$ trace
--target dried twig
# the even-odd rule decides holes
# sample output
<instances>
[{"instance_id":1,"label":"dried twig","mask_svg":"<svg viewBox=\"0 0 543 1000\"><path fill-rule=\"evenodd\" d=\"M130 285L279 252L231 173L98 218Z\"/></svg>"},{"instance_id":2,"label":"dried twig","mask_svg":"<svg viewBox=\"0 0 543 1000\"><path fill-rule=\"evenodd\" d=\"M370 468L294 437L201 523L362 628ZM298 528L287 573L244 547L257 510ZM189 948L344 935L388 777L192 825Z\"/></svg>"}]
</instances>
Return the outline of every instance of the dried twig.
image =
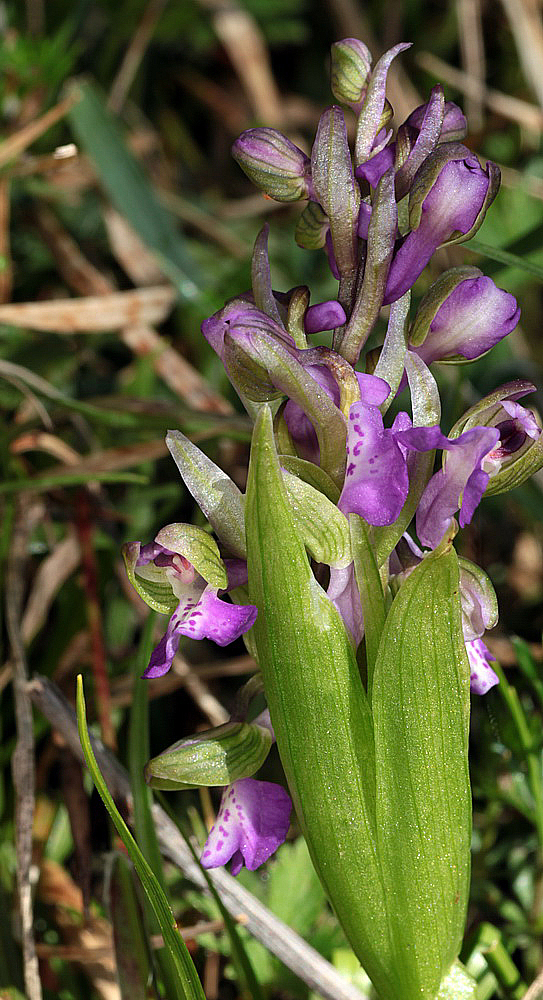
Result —
<instances>
[{"instance_id":1,"label":"dried twig","mask_svg":"<svg viewBox=\"0 0 543 1000\"><path fill-rule=\"evenodd\" d=\"M41 1000L42 994L33 930L33 916L30 871L32 856L32 828L34 809L35 775L32 707L27 690L27 673L25 653L20 624L23 599L24 568L26 563L28 533L30 529L30 513L28 497L20 493L17 504L6 575L6 622L11 646L17 738L12 760L12 767L16 801L15 805L18 897L21 928L25 989L30 1000Z\"/></svg>"},{"instance_id":2,"label":"dried twig","mask_svg":"<svg viewBox=\"0 0 543 1000\"><path fill-rule=\"evenodd\" d=\"M539 4L530 0L502 0L502 4L506 13L515 42L519 58L525 77L535 94L541 107L543 108L543 26Z\"/></svg>"},{"instance_id":3,"label":"dried twig","mask_svg":"<svg viewBox=\"0 0 543 1000\"><path fill-rule=\"evenodd\" d=\"M97 333L123 328L130 324L160 323L169 314L178 295L171 286L162 285L153 287L113 293L107 295L0 305L0 323L63 334L80 332Z\"/></svg>"},{"instance_id":4,"label":"dried twig","mask_svg":"<svg viewBox=\"0 0 543 1000\"><path fill-rule=\"evenodd\" d=\"M483 96L485 104L495 113L524 127L533 132L540 132L543 128L543 112L536 106L513 96L507 95L495 90L486 89ZM476 97L479 92L479 83L467 74L451 66L429 52L419 52L414 59L426 71L464 94Z\"/></svg>"},{"instance_id":5,"label":"dried twig","mask_svg":"<svg viewBox=\"0 0 543 1000\"><path fill-rule=\"evenodd\" d=\"M247 96L256 118L270 126L279 127L284 124L285 118L281 97L272 72L270 57L265 41L259 27L254 18L242 5L230 0L201 0L202 5L210 11L214 30L229 56Z\"/></svg>"},{"instance_id":6,"label":"dried twig","mask_svg":"<svg viewBox=\"0 0 543 1000\"><path fill-rule=\"evenodd\" d=\"M43 134L66 115L78 98L75 94L71 94L39 118L29 123L3 141L0 145L0 167L4 166L19 155Z\"/></svg>"},{"instance_id":7,"label":"dried twig","mask_svg":"<svg viewBox=\"0 0 543 1000\"><path fill-rule=\"evenodd\" d=\"M319 953L305 942L297 933L287 926L228 874L219 869L209 873L228 911L238 920L242 917L246 929L300 978L327 1000L362 1000L360 992L343 978ZM47 678L37 677L27 686L30 696L52 725L60 732L77 756L82 760L82 752L78 736L75 714L59 690ZM201 889L206 889L206 883L201 871L175 825L160 807L154 805L153 812L160 846L164 855L172 860L191 881ZM125 801L130 809L131 803L129 779L119 762L96 739L92 741L97 760L113 795Z\"/></svg>"},{"instance_id":8,"label":"dried twig","mask_svg":"<svg viewBox=\"0 0 543 1000\"><path fill-rule=\"evenodd\" d=\"M481 19L481 7L480 0L457 0L456 4L462 62L463 68L478 86L478 93L473 92L467 96L466 107L466 114L471 130L477 132L483 128L483 108L486 72L484 42Z\"/></svg>"},{"instance_id":9,"label":"dried twig","mask_svg":"<svg viewBox=\"0 0 543 1000\"><path fill-rule=\"evenodd\" d=\"M107 106L116 113L120 112L126 100L127 96L159 18L167 4L168 0L149 0L142 17L131 39L111 88Z\"/></svg>"},{"instance_id":10,"label":"dried twig","mask_svg":"<svg viewBox=\"0 0 543 1000\"><path fill-rule=\"evenodd\" d=\"M182 656L178 655L173 660L173 670L183 681L185 687L199 708L213 726L218 726L228 721L229 714L209 690L207 685Z\"/></svg>"}]
</instances>

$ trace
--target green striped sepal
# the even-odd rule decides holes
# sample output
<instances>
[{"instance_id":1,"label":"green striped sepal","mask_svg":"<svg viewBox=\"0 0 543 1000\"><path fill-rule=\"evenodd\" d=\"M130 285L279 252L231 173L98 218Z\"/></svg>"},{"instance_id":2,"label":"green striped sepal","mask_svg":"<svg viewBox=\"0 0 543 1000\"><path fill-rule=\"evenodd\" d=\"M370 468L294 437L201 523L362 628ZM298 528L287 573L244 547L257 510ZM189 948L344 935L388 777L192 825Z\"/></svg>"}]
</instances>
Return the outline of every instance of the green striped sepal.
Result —
<instances>
[{"instance_id":1,"label":"green striped sepal","mask_svg":"<svg viewBox=\"0 0 543 1000\"><path fill-rule=\"evenodd\" d=\"M272 742L271 732L263 726L237 722L230 722L203 733L181 740L147 763L145 770L145 780L151 787L169 790L180 790L203 786L225 786L241 778L251 777L261 767L269 752Z\"/></svg>"}]
</instances>

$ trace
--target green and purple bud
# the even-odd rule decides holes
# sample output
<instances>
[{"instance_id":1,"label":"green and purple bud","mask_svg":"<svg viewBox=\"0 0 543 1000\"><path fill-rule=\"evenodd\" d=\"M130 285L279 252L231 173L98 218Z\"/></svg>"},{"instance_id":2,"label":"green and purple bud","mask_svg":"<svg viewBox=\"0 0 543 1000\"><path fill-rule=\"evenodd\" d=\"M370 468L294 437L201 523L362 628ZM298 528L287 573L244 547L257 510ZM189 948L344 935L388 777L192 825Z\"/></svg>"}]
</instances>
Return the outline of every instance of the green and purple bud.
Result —
<instances>
[{"instance_id":1,"label":"green and purple bud","mask_svg":"<svg viewBox=\"0 0 543 1000\"><path fill-rule=\"evenodd\" d=\"M244 131L232 145L232 155L252 182L269 197L279 202L289 202L314 197L311 178L311 164L308 156L285 136L272 128L260 127Z\"/></svg>"},{"instance_id":2,"label":"green and purple bud","mask_svg":"<svg viewBox=\"0 0 543 1000\"><path fill-rule=\"evenodd\" d=\"M372 60L371 54L365 44L356 38L347 38L331 45L331 88L335 98L341 103L348 105L358 111L365 93Z\"/></svg>"},{"instance_id":3,"label":"green and purple bud","mask_svg":"<svg viewBox=\"0 0 543 1000\"><path fill-rule=\"evenodd\" d=\"M410 347L428 364L434 361L453 361L472 360L485 354L515 328L520 316L520 310L514 296L499 289L489 277L484 276L479 269L472 267L457 267L444 272L423 297L409 335Z\"/></svg>"}]
</instances>

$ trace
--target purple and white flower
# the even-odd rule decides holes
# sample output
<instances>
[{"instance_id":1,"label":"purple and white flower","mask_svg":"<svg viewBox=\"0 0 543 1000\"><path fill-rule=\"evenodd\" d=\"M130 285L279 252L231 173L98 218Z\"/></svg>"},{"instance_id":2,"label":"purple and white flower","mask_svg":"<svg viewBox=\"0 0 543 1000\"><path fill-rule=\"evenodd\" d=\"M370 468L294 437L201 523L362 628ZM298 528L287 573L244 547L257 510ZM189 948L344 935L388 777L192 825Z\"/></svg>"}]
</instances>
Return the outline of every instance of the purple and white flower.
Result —
<instances>
[{"instance_id":1,"label":"purple and white flower","mask_svg":"<svg viewBox=\"0 0 543 1000\"><path fill-rule=\"evenodd\" d=\"M499 683L499 679L495 672L490 665L490 661L496 661L494 657L482 639L480 638L466 642L466 650L468 657L470 668L470 685L472 692L481 695L486 694L491 688Z\"/></svg>"},{"instance_id":2,"label":"purple and white flower","mask_svg":"<svg viewBox=\"0 0 543 1000\"><path fill-rule=\"evenodd\" d=\"M249 778L244 778L236 781L224 790L216 821L212 828L202 851L201 864L207 869L223 866L232 860L231 873L236 876L244 865L250 870L255 870L269 858L285 840L289 828L292 805L289 795L281 785Z\"/></svg>"}]
</instances>

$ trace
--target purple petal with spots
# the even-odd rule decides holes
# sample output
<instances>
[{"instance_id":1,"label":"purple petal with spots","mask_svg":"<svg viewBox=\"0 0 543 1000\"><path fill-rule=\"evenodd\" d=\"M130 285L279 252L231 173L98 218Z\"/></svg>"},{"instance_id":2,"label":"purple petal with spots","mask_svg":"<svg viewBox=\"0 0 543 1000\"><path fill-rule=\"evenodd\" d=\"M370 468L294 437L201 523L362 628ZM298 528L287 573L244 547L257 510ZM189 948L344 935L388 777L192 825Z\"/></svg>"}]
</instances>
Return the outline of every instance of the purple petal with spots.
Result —
<instances>
[{"instance_id":1,"label":"purple petal with spots","mask_svg":"<svg viewBox=\"0 0 543 1000\"><path fill-rule=\"evenodd\" d=\"M237 875L244 864L250 870L255 870L267 860L285 840L289 827L292 804L288 793L279 785L250 778L237 780L225 789L216 821L210 832L201 856L201 865L207 869L223 866L232 858L232 874Z\"/></svg>"},{"instance_id":2,"label":"purple petal with spots","mask_svg":"<svg viewBox=\"0 0 543 1000\"><path fill-rule=\"evenodd\" d=\"M381 526L392 524L398 517L407 496L409 483L406 459L396 440L395 432L384 428L382 416L378 408L361 402L353 404L350 409L347 433L347 468L344 486L338 505L345 514L352 512L363 516L370 524Z\"/></svg>"},{"instance_id":3,"label":"purple petal with spots","mask_svg":"<svg viewBox=\"0 0 543 1000\"><path fill-rule=\"evenodd\" d=\"M304 319L305 333L310 334L331 330L343 325L347 319L345 311L340 303L334 299L308 307Z\"/></svg>"},{"instance_id":4,"label":"purple petal with spots","mask_svg":"<svg viewBox=\"0 0 543 1000\"><path fill-rule=\"evenodd\" d=\"M459 355L471 360L487 352L516 327L521 313L514 296L498 288L488 276L469 278L457 285L438 310L432 322L426 339L420 346L413 348L427 364L437 360Z\"/></svg>"},{"instance_id":5,"label":"purple petal with spots","mask_svg":"<svg viewBox=\"0 0 543 1000\"><path fill-rule=\"evenodd\" d=\"M418 228L409 233L395 255L390 268L383 304L392 303L412 287L438 246L452 238L454 233L467 233L472 227L482 207L489 184L489 175L480 165L475 154L469 154L462 160L452 160L445 164L423 202L421 219Z\"/></svg>"},{"instance_id":6,"label":"purple petal with spots","mask_svg":"<svg viewBox=\"0 0 543 1000\"><path fill-rule=\"evenodd\" d=\"M447 439L438 426L424 428L420 427L397 433L398 440L417 451L421 452L441 448L450 451L445 467L432 476L423 494L416 515L417 533L422 544L433 549L438 545L449 525L451 518L460 507L459 523L462 527L469 523L487 485L489 476L482 469L482 461L495 445L500 435L496 428L474 427L455 439Z\"/></svg>"},{"instance_id":7,"label":"purple petal with spots","mask_svg":"<svg viewBox=\"0 0 543 1000\"><path fill-rule=\"evenodd\" d=\"M198 601L187 597L183 598L171 617L165 634L153 652L148 666L143 675L146 678L155 678L163 675L170 669L182 635L198 640L205 638L211 639L219 645L224 646L238 638L253 625L257 615L257 608L252 605L234 605L218 599L217 590L209 586L204 589Z\"/></svg>"},{"instance_id":8,"label":"purple petal with spots","mask_svg":"<svg viewBox=\"0 0 543 1000\"><path fill-rule=\"evenodd\" d=\"M472 692L479 695L485 695L491 688L499 683L499 678L491 667L490 662L495 661L495 657L493 656L483 640L479 638L465 643L470 667L470 687Z\"/></svg>"}]
</instances>

